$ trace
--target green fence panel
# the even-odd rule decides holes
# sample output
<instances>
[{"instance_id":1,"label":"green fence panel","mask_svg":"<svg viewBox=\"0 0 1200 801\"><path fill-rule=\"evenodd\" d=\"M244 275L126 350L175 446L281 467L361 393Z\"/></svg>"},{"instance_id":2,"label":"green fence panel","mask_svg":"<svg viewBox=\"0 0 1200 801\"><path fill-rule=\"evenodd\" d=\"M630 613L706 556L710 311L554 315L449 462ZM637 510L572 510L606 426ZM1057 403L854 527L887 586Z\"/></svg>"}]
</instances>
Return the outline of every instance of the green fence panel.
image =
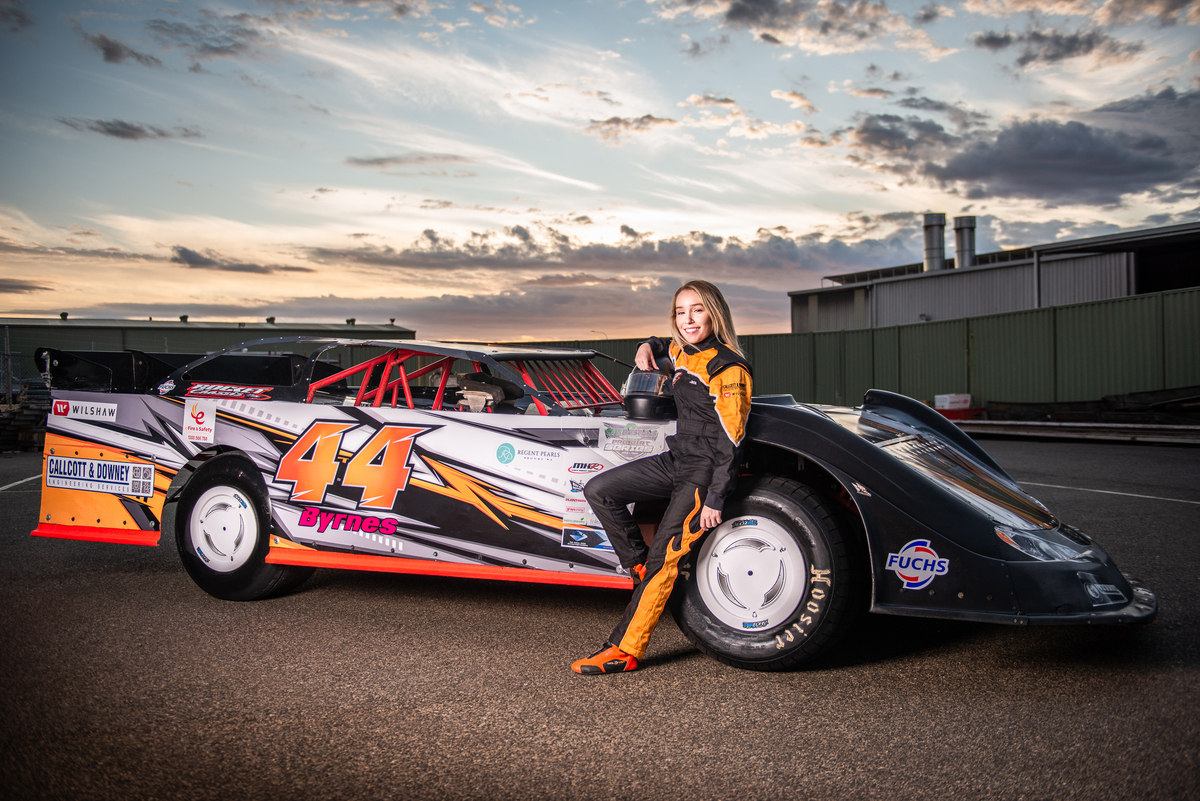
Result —
<instances>
[{"instance_id":1,"label":"green fence panel","mask_svg":"<svg viewBox=\"0 0 1200 801\"><path fill-rule=\"evenodd\" d=\"M873 366L873 377L872 388L896 392L900 392L899 326L893 326L872 330Z\"/></svg>"},{"instance_id":2,"label":"green fence panel","mask_svg":"<svg viewBox=\"0 0 1200 801\"><path fill-rule=\"evenodd\" d=\"M814 396L813 383L813 333L791 334L756 335L753 339L755 352L753 393L757 395L776 394L791 394L799 401L812 402Z\"/></svg>"},{"instance_id":3,"label":"green fence panel","mask_svg":"<svg viewBox=\"0 0 1200 801\"><path fill-rule=\"evenodd\" d=\"M1164 388L1180 388L1200 385L1200 288L1163 293L1163 304Z\"/></svg>"},{"instance_id":4,"label":"green fence panel","mask_svg":"<svg viewBox=\"0 0 1200 801\"><path fill-rule=\"evenodd\" d=\"M860 405L863 397L868 389L874 388L874 359L873 332L869 330L853 330L845 332L843 348L844 358L844 370L845 404L850 405Z\"/></svg>"},{"instance_id":5,"label":"green fence panel","mask_svg":"<svg viewBox=\"0 0 1200 801\"><path fill-rule=\"evenodd\" d=\"M1106 395L1164 389L1162 333L1162 295L1156 294L1074 305L1056 308L1056 400L1060 402L1096 400Z\"/></svg>"},{"instance_id":6,"label":"green fence panel","mask_svg":"<svg viewBox=\"0 0 1200 801\"><path fill-rule=\"evenodd\" d=\"M1049 402L1053 400L1055 389L1055 314L1053 308L993 315L970 320L969 388L973 406L982 407L989 401L1025 402Z\"/></svg>"},{"instance_id":7,"label":"green fence panel","mask_svg":"<svg viewBox=\"0 0 1200 801\"><path fill-rule=\"evenodd\" d=\"M900 393L932 404L936 394L968 393L969 382L967 366L968 327L966 319L920 323L899 327Z\"/></svg>"},{"instance_id":8,"label":"green fence panel","mask_svg":"<svg viewBox=\"0 0 1200 801\"><path fill-rule=\"evenodd\" d=\"M814 333L814 403L844 405L845 401L844 352L845 333L841 331Z\"/></svg>"}]
</instances>

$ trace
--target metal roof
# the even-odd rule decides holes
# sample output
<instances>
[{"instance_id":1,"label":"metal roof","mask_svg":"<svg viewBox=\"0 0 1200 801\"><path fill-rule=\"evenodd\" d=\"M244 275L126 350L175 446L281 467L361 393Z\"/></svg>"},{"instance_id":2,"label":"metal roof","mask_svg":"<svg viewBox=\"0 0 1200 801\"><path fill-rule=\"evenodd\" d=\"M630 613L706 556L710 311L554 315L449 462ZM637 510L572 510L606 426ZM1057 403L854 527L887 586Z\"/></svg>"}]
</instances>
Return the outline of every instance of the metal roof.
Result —
<instances>
[{"instance_id":1,"label":"metal roof","mask_svg":"<svg viewBox=\"0 0 1200 801\"><path fill-rule=\"evenodd\" d=\"M1200 243L1200 221L1170 226L1132 231L1100 236L1032 246L1032 250L1044 253L1085 252L1123 252L1167 245Z\"/></svg>"},{"instance_id":2,"label":"metal roof","mask_svg":"<svg viewBox=\"0 0 1200 801\"><path fill-rule=\"evenodd\" d=\"M1124 252L1168 245L1200 243L1200 221L1169 226L1129 231L1113 234L1023 247L1009 250L977 254L978 263L967 270L979 267L1002 266L1007 261L1000 254L1010 254L1018 259L1031 257L1033 251L1046 254ZM847 273L823 276L823 280L833 281L841 288L856 284L925 274L923 262L887 267ZM790 291L789 296L814 294L814 288ZM933 271L930 275L940 274L945 271Z\"/></svg>"}]
</instances>

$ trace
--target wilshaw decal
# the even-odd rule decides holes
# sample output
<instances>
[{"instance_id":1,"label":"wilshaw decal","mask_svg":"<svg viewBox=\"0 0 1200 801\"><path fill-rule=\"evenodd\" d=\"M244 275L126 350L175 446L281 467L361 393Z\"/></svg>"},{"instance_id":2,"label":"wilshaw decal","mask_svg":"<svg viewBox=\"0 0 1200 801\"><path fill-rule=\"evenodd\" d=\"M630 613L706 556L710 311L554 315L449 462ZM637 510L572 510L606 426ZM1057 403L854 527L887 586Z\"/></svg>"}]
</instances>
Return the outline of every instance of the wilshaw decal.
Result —
<instances>
[{"instance_id":1,"label":"wilshaw decal","mask_svg":"<svg viewBox=\"0 0 1200 801\"><path fill-rule=\"evenodd\" d=\"M411 470L408 465L414 438L430 429L393 425L383 426L347 460L341 454L341 442L345 433L357 425L353 423L317 422L311 425L282 457L274 478L277 482L287 482L293 485L289 500L306 504L319 504L323 502L330 487L338 482L338 474L342 471L341 486L363 489L357 508L389 510L394 506L397 495L406 488Z\"/></svg>"}]
</instances>

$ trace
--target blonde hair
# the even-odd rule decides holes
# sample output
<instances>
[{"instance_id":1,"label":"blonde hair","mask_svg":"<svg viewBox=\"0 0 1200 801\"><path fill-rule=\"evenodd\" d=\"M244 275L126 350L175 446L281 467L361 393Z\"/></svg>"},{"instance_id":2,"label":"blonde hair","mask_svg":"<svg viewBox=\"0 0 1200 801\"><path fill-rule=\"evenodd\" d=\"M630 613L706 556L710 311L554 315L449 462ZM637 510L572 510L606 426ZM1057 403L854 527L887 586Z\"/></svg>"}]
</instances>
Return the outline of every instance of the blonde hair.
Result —
<instances>
[{"instance_id":1,"label":"blonde hair","mask_svg":"<svg viewBox=\"0 0 1200 801\"><path fill-rule=\"evenodd\" d=\"M675 311L677 298L683 291L690 290L697 293L705 310L709 315L712 322L714 334L720 342L735 352L744 357L738 341L729 306L719 289L712 283L702 280L692 280L679 287L673 295L669 315L673 341L682 349L688 343L683 337L677 325Z\"/></svg>"}]
</instances>

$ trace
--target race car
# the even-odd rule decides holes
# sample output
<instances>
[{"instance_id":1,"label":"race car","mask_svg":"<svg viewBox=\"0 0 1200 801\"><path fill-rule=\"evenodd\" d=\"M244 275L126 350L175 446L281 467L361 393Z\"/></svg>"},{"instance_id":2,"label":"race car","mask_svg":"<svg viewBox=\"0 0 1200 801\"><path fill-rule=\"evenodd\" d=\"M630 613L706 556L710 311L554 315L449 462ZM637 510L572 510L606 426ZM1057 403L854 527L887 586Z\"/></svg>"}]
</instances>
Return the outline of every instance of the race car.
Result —
<instances>
[{"instance_id":1,"label":"race car","mask_svg":"<svg viewBox=\"0 0 1200 801\"><path fill-rule=\"evenodd\" d=\"M676 427L668 404L618 391L598 366L607 357L594 351L449 343L285 337L243 343L209 355L37 351L52 389L37 536L157 546L166 523L187 572L200 588L219 599L249 601L293 590L318 567L632 589L582 491L591 476L665 449ZM723 523L705 534L684 561L669 608L695 647L726 664L759 671L792 668L829 652L861 611L1023 625L1152 622L1158 609L1154 593L1120 571L1091 537L1056 518L953 424L915 399L871 389L859 408L813 406L784 395L754 397L738 487L726 504ZM663 508L642 504L633 510L649 542ZM367 350L375 354L343 370L326 357Z\"/></svg>"}]
</instances>

